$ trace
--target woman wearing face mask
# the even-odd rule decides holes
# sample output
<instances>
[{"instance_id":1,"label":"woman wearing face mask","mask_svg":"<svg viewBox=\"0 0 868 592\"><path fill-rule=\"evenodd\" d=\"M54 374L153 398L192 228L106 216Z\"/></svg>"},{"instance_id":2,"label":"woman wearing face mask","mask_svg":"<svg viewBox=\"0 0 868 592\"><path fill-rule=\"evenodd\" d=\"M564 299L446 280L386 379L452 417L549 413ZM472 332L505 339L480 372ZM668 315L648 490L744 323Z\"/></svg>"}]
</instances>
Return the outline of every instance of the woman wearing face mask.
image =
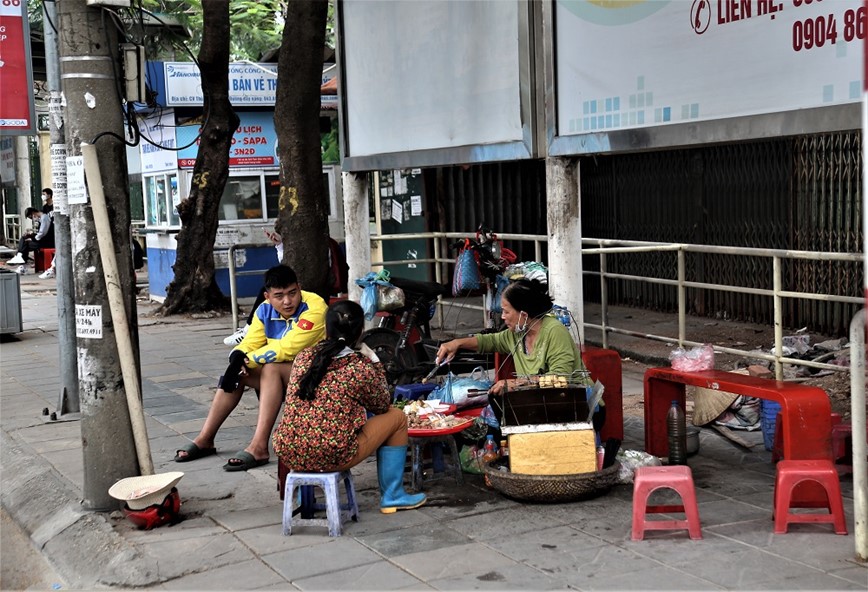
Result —
<instances>
[{"instance_id":1,"label":"woman wearing face mask","mask_svg":"<svg viewBox=\"0 0 868 592\"><path fill-rule=\"evenodd\" d=\"M543 284L535 280L522 279L511 283L504 291L501 299L502 317L507 329L493 334L480 334L443 343L438 350L436 362L450 361L461 348L485 353L492 352L512 355L517 375L533 375L550 373L568 375L577 370L585 370L580 352L568 330L561 322L550 314L553 303ZM490 395L501 395L509 388L508 380L498 380L489 390Z\"/></svg>"}]
</instances>

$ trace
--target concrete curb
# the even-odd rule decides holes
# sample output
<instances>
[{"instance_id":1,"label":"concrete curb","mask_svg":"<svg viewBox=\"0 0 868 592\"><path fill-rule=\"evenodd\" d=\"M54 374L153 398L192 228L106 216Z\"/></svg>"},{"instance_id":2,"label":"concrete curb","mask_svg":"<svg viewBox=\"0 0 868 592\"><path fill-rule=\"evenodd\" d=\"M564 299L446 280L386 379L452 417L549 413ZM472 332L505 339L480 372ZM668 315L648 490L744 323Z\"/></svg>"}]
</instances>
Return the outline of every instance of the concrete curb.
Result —
<instances>
[{"instance_id":1,"label":"concrete curb","mask_svg":"<svg viewBox=\"0 0 868 592\"><path fill-rule=\"evenodd\" d=\"M16 479L4 481L7 485L0 494L0 503L10 516L29 536L48 562L65 580L69 587L80 589L104 588L117 586L140 587L158 583L159 579L152 566L146 563L141 552L111 527L108 514L85 511L81 509L79 492L46 461L25 444L17 441L5 432L0 432L0 464L5 472L16 475ZM92 568L96 565L103 566L97 571Z\"/></svg>"}]
</instances>

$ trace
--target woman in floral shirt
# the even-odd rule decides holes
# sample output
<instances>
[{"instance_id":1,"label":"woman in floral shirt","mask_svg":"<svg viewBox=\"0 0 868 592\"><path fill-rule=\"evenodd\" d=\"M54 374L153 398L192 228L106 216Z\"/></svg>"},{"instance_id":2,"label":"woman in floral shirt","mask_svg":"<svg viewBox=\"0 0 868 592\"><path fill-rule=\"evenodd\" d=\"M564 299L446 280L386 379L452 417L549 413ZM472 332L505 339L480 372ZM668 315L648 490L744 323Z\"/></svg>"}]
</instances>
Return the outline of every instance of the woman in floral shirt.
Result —
<instances>
[{"instance_id":1,"label":"woman in floral shirt","mask_svg":"<svg viewBox=\"0 0 868 592\"><path fill-rule=\"evenodd\" d=\"M283 417L273 436L274 452L291 471L318 472L343 471L355 466L376 451L381 495L380 510L384 513L419 507L427 501L425 494L408 494L403 488L403 477L408 441L406 416L401 410L391 407L391 400L382 365L371 350L363 346L361 354L351 349L361 335L364 324L363 310L359 304L345 300L331 305L326 313L326 340L299 353L295 359L288 384ZM367 420L367 411L375 414Z\"/></svg>"}]
</instances>

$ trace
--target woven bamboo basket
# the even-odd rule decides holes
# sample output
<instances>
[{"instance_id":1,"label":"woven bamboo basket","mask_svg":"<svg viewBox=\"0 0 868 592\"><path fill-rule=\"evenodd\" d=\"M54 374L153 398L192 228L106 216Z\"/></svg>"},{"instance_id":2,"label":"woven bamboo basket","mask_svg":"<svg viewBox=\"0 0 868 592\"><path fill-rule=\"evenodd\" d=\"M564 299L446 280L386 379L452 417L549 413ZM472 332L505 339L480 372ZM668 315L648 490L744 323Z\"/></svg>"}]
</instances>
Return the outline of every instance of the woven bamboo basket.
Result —
<instances>
[{"instance_id":1,"label":"woven bamboo basket","mask_svg":"<svg viewBox=\"0 0 868 592\"><path fill-rule=\"evenodd\" d=\"M617 461L611 466L601 471L577 474L557 475L531 475L505 472L497 469L501 461L494 461L485 466L485 474L494 489L506 496L518 500L549 503L565 502L591 498L606 492L614 485L618 483L618 474L620 465Z\"/></svg>"}]
</instances>

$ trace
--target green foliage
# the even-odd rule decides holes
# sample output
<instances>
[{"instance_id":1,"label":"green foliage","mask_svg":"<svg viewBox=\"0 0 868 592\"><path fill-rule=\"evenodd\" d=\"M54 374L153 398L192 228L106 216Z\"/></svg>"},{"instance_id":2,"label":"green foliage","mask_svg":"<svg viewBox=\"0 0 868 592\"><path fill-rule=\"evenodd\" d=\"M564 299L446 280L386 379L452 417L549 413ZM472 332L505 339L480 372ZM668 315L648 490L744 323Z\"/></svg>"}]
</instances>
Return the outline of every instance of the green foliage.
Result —
<instances>
[{"instance_id":1,"label":"green foliage","mask_svg":"<svg viewBox=\"0 0 868 592\"><path fill-rule=\"evenodd\" d=\"M324 164L338 163L340 159L340 154L338 140L338 122L337 118L333 118L331 122L331 130L327 133L321 134L321 138L322 160Z\"/></svg>"}]
</instances>

